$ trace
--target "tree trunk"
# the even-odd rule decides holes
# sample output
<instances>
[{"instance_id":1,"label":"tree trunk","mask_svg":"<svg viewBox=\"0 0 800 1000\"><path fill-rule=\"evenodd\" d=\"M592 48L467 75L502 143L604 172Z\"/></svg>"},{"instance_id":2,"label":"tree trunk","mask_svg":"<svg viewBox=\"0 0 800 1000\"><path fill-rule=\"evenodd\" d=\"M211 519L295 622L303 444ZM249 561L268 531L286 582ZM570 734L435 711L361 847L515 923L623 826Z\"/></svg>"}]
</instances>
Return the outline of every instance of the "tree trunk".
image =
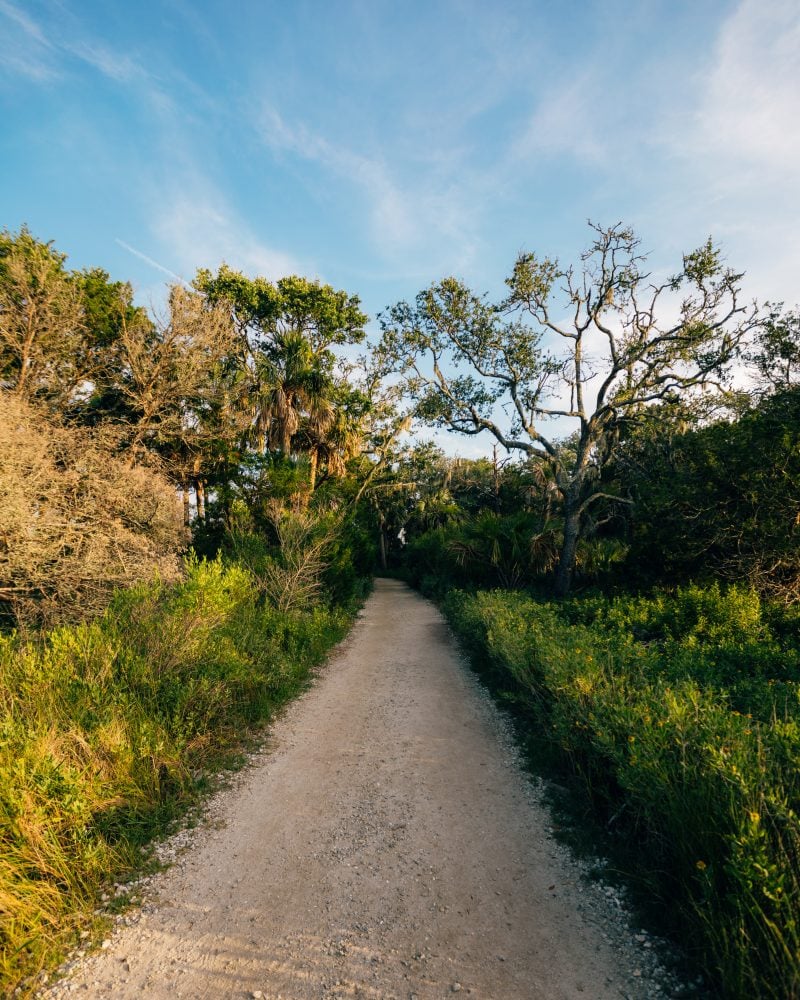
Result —
<instances>
[{"instance_id":1,"label":"tree trunk","mask_svg":"<svg viewBox=\"0 0 800 1000\"><path fill-rule=\"evenodd\" d=\"M205 522L205 485L202 477L197 477L195 480L195 487L197 514L197 518L201 521Z\"/></svg>"},{"instance_id":2,"label":"tree trunk","mask_svg":"<svg viewBox=\"0 0 800 1000\"><path fill-rule=\"evenodd\" d=\"M200 455L194 458L193 467L193 483L195 491L196 503L196 514L199 521L205 522L205 484L201 473L202 467Z\"/></svg>"},{"instance_id":3,"label":"tree trunk","mask_svg":"<svg viewBox=\"0 0 800 1000\"><path fill-rule=\"evenodd\" d=\"M570 590L576 561L577 545L579 540L581 523L580 502L580 496L573 497L567 496L564 503L564 536L556 574L555 591L557 597L562 598L567 596Z\"/></svg>"},{"instance_id":4,"label":"tree trunk","mask_svg":"<svg viewBox=\"0 0 800 1000\"><path fill-rule=\"evenodd\" d=\"M316 450L312 448L309 455L310 464L309 489L310 494L313 494L315 488L317 476L318 462L318 454Z\"/></svg>"},{"instance_id":5,"label":"tree trunk","mask_svg":"<svg viewBox=\"0 0 800 1000\"><path fill-rule=\"evenodd\" d=\"M387 551L384 524L383 520L381 520L379 526L379 542L381 566L383 570L387 569Z\"/></svg>"},{"instance_id":6,"label":"tree trunk","mask_svg":"<svg viewBox=\"0 0 800 1000\"><path fill-rule=\"evenodd\" d=\"M189 527L191 522L190 499L190 486L188 482L184 482L181 489L182 494L183 512L183 522L185 527Z\"/></svg>"}]
</instances>

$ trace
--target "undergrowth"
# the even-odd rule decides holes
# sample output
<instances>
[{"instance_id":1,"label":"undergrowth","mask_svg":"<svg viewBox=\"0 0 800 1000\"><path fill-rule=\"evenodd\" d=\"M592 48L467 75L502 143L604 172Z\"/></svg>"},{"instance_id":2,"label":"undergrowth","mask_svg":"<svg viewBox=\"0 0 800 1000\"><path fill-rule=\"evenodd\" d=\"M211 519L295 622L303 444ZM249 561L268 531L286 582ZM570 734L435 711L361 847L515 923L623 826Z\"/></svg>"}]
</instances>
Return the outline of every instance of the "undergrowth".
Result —
<instances>
[{"instance_id":1,"label":"undergrowth","mask_svg":"<svg viewBox=\"0 0 800 1000\"><path fill-rule=\"evenodd\" d=\"M196 799L205 772L220 766L240 744L246 728L261 723L302 687L311 669L344 634L351 618L348 610L319 607L281 614L259 600L250 573L239 565L194 560L190 564L184 581L176 585L154 583L118 593L103 616L91 622L58 628L38 642L0 634L0 989L32 991L39 971L55 964L91 923L91 914L104 890L143 863L143 847Z\"/></svg>"},{"instance_id":2,"label":"undergrowth","mask_svg":"<svg viewBox=\"0 0 800 1000\"><path fill-rule=\"evenodd\" d=\"M576 777L574 784L598 820L614 831L629 872L666 914L669 926L723 997L783 999L800 995L800 641L798 613L764 606L752 591L688 587L672 595L632 598L579 598L559 604L538 601L521 592L450 592L442 603L448 619L472 653Z\"/></svg>"}]
</instances>

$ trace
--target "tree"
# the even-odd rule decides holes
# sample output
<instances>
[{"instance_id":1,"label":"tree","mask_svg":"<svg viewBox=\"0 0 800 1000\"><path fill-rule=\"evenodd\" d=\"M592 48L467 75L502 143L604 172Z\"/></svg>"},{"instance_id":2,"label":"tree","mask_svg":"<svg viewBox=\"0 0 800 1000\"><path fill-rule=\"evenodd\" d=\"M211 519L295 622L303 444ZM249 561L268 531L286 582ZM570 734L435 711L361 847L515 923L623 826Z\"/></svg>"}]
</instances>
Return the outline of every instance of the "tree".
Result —
<instances>
[{"instance_id":1,"label":"tree","mask_svg":"<svg viewBox=\"0 0 800 1000\"><path fill-rule=\"evenodd\" d=\"M149 579L155 571L166 581L179 575L178 553L187 540L180 523L174 488L158 473L142 467L129 468L105 447L102 436L83 428L65 427L50 419L46 413L6 391L0 391L0 600L19 624L52 623L100 612L115 588Z\"/></svg>"},{"instance_id":2,"label":"tree","mask_svg":"<svg viewBox=\"0 0 800 1000\"><path fill-rule=\"evenodd\" d=\"M297 276L283 278L273 283L261 277L251 279L223 264L216 275L207 270L199 271L194 285L211 304L228 309L238 334L240 356L251 383L249 394L253 404L252 424L256 438L263 449L277 443L280 450L288 451L291 438L299 425L299 417L303 412L312 417L321 417L323 391L330 383L336 359L330 347L362 342L367 318L361 311L358 297Z\"/></svg>"},{"instance_id":3,"label":"tree","mask_svg":"<svg viewBox=\"0 0 800 1000\"><path fill-rule=\"evenodd\" d=\"M747 584L773 599L792 604L800 601L800 386L767 396L734 420L719 419L693 428L666 411L659 415L659 433L635 434L622 447L615 461L637 501L630 519L630 569L642 581L677 583L714 577Z\"/></svg>"},{"instance_id":4,"label":"tree","mask_svg":"<svg viewBox=\"0 0 800 1000\"><path fill-rule=\"evenodd\" d=\"M614 452L622 426L635 417L643 420L652 404L721 382L744 334L756 321L756 309L740 304L740 275L726 268L711 241L684 257L680 271L663 281L651 281L635 234L619 223L607 229L592 225L593 239L578 268L527 253L520 254L507 284L510 293L502 303L493 304L450 277L419 293L413 306L401 301L382 317L383 336L375 358L382 371L401 372L421 420L465 434L491 433L505 449L520 451L550 467L562 503L564 531L556 577L556 593L564 596L570 588L578 544L588 510L607 494L598 485L600 473ZM560 448L548 425L575 427L574 448Z\"/></svg>"},{"instance_id":5,"label":"tree","mask_svg":"<svg viewBox=\"0 0 800 1000\"><path fill-rule=\"evenodd\" d=\"M302 421L312 438L321 436L334 420L334 410L330 396L334 385L326 358L315 353L309 341L299 331L286 331L277 338L273 350L259 354L254 361L254 387L257 391L252 398L255 419L253 427L261 452L267 448L289 455Z\"/></svg>"},{"instance_id":6,"label":"tree","mask_svg":"<svg viewBox=\"0 0 800 1000\"><path fill-rule=\"evenodd\" d=\"M183 490L187 506L190 483L196 490L198 517L203 518L204 481L210 465L224 457L242 434L244 415L237 396L235 362L238 340L228 311L218 305L209 305L203 295L176 285L170 291L167 316L153 320L141 310L125 311L111 344L106 347L94 391L85 408L85 418L104 425L116 434L118 450L126 455L130 466L146 461L159 463L172 481Z\"/></svg>"},{"instance_id":7,"label":"tree","mask_svg":"<svg viewBox=\"0 0 800 1000\"><path fill-rule=\"evenodd\" d=\"M37 241L25 227L18 233L0 232L0 384L22 400L46 400L54 408L64 407L72 401L81 384L91 374L83 364L86 327L80 286L64 267L66 256L53 249L52 244Z\"/></svg>"},{"instance_id":8,"label":"tree","mask_svg":"<svg viewBox=\"0 0 800 1000\"><path fill-rule=\"evenodd\" d=\"M762 324L758 328L755 341L744 353L745 360L751 364L760 394L788 390L800 384L800 311L782 312L782 306L778 305L772 308Z\"/></svg>"},{"instance_id":9,"label":"tree","mask_svg":"<svg viewBox=\"0 0 800 1000\"><path fill-rule=\"evenodd\" d=\"M354 451L362 400L347 389L346 381L337 370L337 359L332 347L361 343L367 318L360 308L359 298L325 284L292 275L273 283L262 277L250 278L223 265L215 275L205 269L198 272L195 284L211 306L228 310L239 337L238 353L243 381L243 395L247 398L250 411L249 440L260 452L271 451L287 456L302 452L309 456L309 496L315 489L320 462L327 463L329 474L340 475L345 461Z\"/></svg>"}]
</instances>

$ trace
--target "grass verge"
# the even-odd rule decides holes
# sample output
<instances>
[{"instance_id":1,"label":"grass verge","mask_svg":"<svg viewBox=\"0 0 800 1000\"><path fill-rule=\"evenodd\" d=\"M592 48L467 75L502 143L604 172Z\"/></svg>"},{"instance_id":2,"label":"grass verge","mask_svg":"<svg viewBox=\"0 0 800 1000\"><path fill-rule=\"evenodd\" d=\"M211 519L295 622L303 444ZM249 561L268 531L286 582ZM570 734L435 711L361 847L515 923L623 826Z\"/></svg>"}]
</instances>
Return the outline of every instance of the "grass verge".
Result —
<instances>
[{"instance_id":1,"label":"grass verge","mask_svg":"<svg viewBox=\"0 0 800 1000\"><path fill-rule=\"evenodd\" d=\"M614 830L627 871L666 914L669 928L725 998L783 998L800 995L800 648L796 615L763 607L757 596L747 591L689 587L675 595L646 598L578 599L560 604L545 603L518 592L449 592L442 605L451 625L493 683L511 697L544 744L568 766L587 806L603 825Z\"/></svg>"},{"instance_id":2,"label":"grass verge","mask_svg":"<svg viewBox=\"0 0 800 1000\"><path fill-rule=\"evenodd\" d=\"M180 585L149 584L119 593L101 619L55 630L38 642L0 635L0 991L32 993L42 971L55 966L91 924L93 911L102 893L142 864L146 844L198 798L206 773L223 765L241 743L243 732L265 721L304 686L310 671L346 632L352 616L349 610L320 608L281 614L257 601L251 576L239 565L194 560Z\"/></svg>"}]
</instances>

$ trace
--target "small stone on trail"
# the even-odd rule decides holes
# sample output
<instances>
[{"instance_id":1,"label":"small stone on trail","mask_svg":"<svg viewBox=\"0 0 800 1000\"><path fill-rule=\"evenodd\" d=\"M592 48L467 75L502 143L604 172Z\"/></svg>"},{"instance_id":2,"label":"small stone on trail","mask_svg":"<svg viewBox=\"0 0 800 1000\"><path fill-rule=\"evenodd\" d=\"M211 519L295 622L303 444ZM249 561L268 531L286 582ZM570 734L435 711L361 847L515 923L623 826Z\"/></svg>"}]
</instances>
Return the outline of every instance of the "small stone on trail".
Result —
<instances>
[{"instance_id":1,"label":"small stone on trail","mask_svg":"<svg viewBox=\"0 0 800 1000\"><path fill-rule=\"evenodd\" d=\"M453 993L461 992L462 988L462 987L461 983L457 982L456 982L452 985L451 989Z\"/></svg>"},{"instance_id":2,"label":"small stone on trail","mask_svg":"<svg viewBox=\"0 0 800 1000\"><path fill-rule=\"evenodd\" d=\"M260 990L252 991L250 995L253 1000L262 1000L264 993Z\"/></svg>"}]
</instances>

